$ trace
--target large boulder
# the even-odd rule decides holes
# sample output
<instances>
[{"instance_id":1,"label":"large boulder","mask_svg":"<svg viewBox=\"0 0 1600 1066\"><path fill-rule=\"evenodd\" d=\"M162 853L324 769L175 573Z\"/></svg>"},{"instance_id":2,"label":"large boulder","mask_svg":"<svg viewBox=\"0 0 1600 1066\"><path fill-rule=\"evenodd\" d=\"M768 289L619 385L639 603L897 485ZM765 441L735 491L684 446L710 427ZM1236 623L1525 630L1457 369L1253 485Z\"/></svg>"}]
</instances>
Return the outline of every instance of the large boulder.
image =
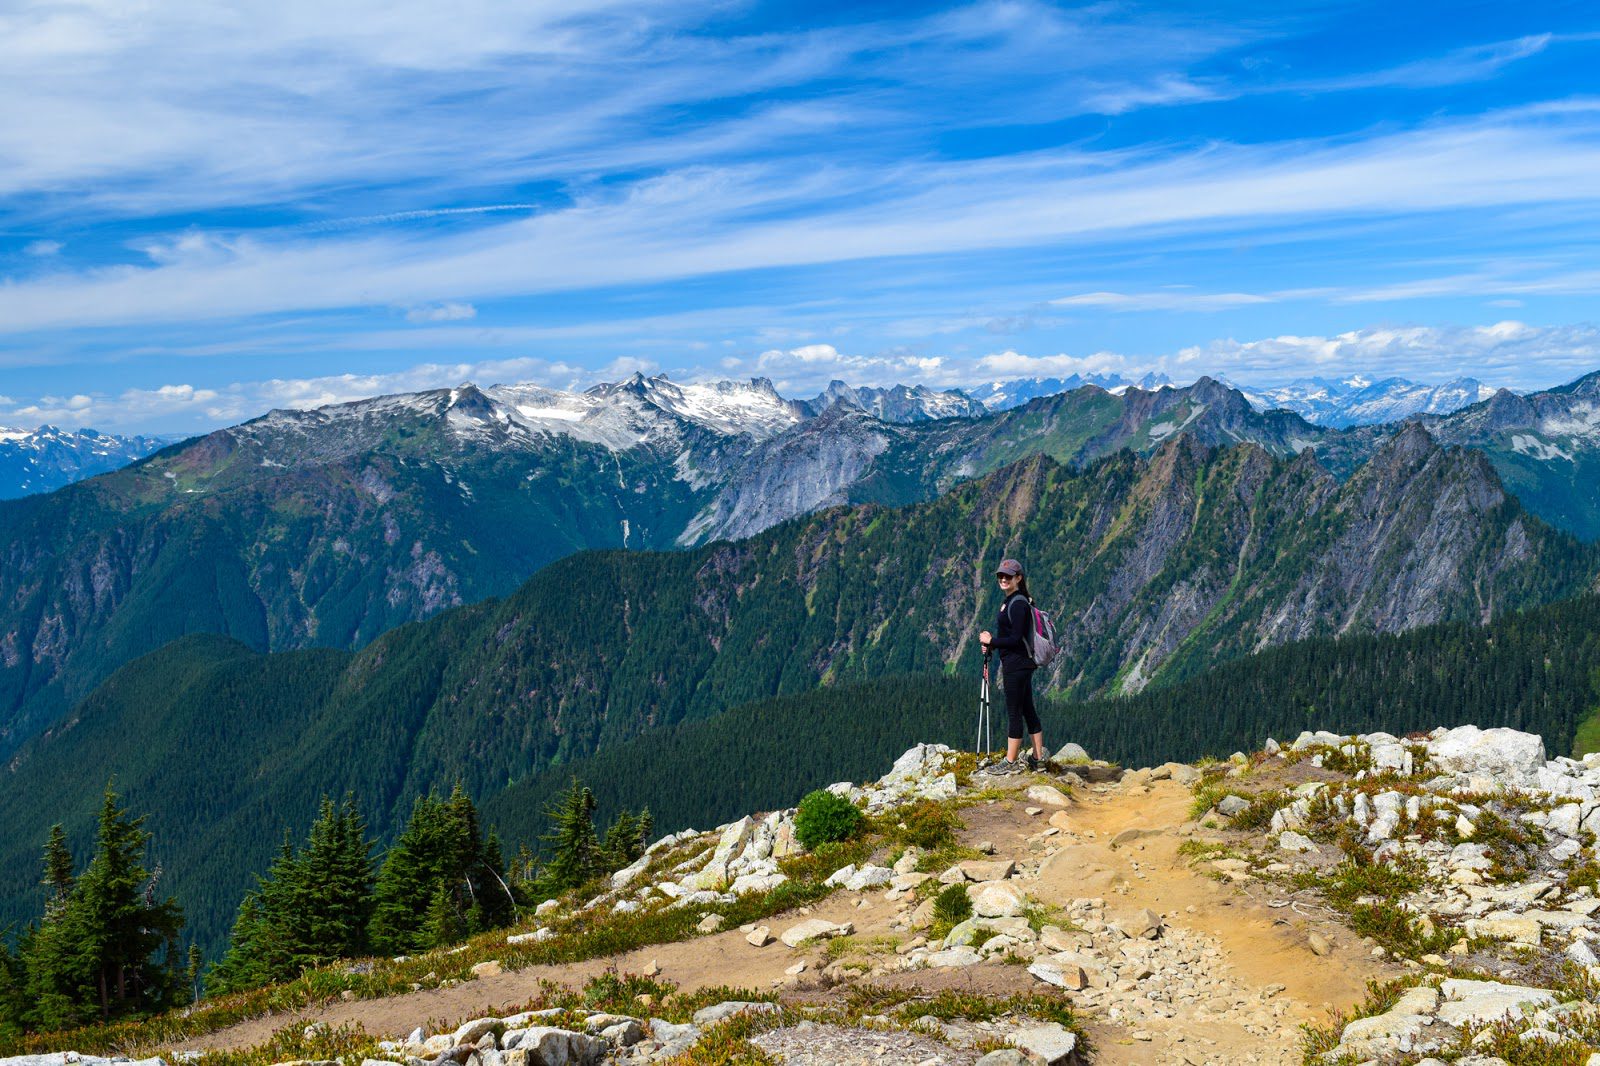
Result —
<instances>
[{"instance_id":1,"label":"large boulder","mask_svg":"<svg viewBox=\"0 0 1600 1066\"><path fill-rule=\"evenodd\" d=\"M1033 1061L1042 1063L1046 1066L1076 1066L1083 1061L1075 1034L1058 1024L1050 1023L1025 1027L1009 1034L1009 1040L1017 1048L1025 1052Z\"/></svg>"},{"instance_id":2,"label":"large boulder","mask_svg":"<svg viewBox=\"0 0 1600 1066\"><path fill-rule=\"evenodd\" d=\"M847 936L854 932L853 924L848 922L838 924L818 918L813 918L801 922L785 931L780 938L783 943L791 948L796 947L808 941Z\"/></svg>"},{"instance_id":3,"label":"large boulder","mask_svg":"<svg viewBox=\"0 0 1600 1066\"><path fill-rule=\"evenodd\" d=\"M981 917L1010 917L1022 914L1027 901L1024 892L1011 881L992 881L969 886L968 891L973 907L974 914Z\"/></svg>"},{"instance_id":4,"label":"large boulder","mask_svg":"<svg viewBox=\"0 0 1600 1066\"><path fill-rule=\"evenodd\" d=\"M1556 994L1548 989L1507 984L1499 982L1461 979L1448 979L1441 984L1441 992L1446 1000L1438 1009L1438 1018L1454 1026L1481 1025L1506 1017L1519 1021L1527 1010L1552 1006L1556 1001Z\"/></svg>"},{"instance_id":5,"label":"large boulder","mask_svg":"<svg viewBox=\"0 0 1600 1066\"><path fill-rule=\"evenodd\" d=\"M1506 787L1519 788L1536 787L1547 758L1541 736L1501 727L1484 730L1470 724L1446 731L1428 741L1428 765L1431 770L1460 775L1487 774Z\"/></svg>"}]
</instances>

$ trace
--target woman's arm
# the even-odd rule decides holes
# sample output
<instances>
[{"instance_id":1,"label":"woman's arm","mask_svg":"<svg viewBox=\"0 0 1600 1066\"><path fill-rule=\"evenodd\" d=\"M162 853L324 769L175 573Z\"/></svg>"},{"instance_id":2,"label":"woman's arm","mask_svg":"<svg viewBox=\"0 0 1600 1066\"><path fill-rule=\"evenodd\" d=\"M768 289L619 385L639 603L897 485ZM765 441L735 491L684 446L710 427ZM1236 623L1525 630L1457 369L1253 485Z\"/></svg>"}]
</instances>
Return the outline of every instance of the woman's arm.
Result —
<instances>
[{"instance_id":1,"label":"woman's arm","mask_svg":"<svg viewBox=\"0 0 1600 1066\"><path fill-rule=\"evenodd\" d=\"M1006 619L1011 630L1009 635L995 634L990 645L993 649L1029 652L1026 636L1031 618L1031 612L1026 597L1018 595L1012 597L1005 606ZM1017 609L1019 605L1022 612L1019 616Z\"/></svg>"}]
</instances>

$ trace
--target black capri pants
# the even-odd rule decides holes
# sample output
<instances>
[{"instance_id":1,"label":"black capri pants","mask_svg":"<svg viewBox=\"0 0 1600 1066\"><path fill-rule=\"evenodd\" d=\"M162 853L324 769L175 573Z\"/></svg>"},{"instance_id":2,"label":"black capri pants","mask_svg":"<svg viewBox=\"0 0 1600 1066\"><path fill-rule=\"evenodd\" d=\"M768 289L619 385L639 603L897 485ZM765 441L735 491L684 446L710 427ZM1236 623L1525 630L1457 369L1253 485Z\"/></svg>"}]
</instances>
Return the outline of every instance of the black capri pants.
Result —
<instances>
[{"instance_id":1,"label":"black capri pants","mask_svg":"<svg viewBox=\"0 0 1600 1066\"><path fill-rule=\"evenodd\" d=\"M1035 708L1032 684L1033 670L1002 673L1004 695L1008 717L1008 739L1017 740L1024 736L1024 726L1028 735L1042 732L1042 727Z\"/></svg>"}]
</instances>

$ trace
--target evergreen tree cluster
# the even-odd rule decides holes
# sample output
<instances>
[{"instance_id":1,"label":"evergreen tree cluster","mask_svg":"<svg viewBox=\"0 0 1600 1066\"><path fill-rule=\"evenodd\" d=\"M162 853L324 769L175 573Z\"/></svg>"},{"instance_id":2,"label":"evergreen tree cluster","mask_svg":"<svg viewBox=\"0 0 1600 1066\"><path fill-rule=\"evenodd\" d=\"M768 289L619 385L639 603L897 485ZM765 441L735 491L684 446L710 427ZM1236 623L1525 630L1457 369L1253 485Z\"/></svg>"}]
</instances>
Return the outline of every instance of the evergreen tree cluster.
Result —
<instances>
[{"instance_id":1,"label":"evergreen tree cluster","mask_svg":"<svg viewBox=\"0 0 1600 1066\"><path fill-rule=\"evenodd\" d=\"M433 948L512 921L517 905L506 877L499 841L493 833L482 834L477 809L458 784L446 800L431 792L417 799L406 827L387 854L374 889L370 934L373 950L386 954L408 954Z\"/></svg>"},{"instance_id":2,"label":"evergreen tree cluster","mask_svg":"<svg viewBox=\"0 0 1600 1066\"><path fill-rule=\"evenodd\" d=\"M306 844L296 851L286 835L279 854L255 891L248 893L240 905L227 954L212 971L207 981L213 991L237 990L292 978L304 969L333 959L364 954L371 911L372 863L365 823L352 796L337 805L325 797Z\"/></svg>"},{"instance_id":3,"label":"evergreen tree cluster","mask_svg":"<svg viewBox=\"0 0 1600 1066\"><path fill-rule=\"evenodd\" d=\"M547 846L548 861L537 881L537 895L551 895L584 885L595 878L611 874L629 865L642 855L654 831L654 820L647 806L638 816L626 808L621 809L601 840L597 835L594 819L596 801L592 790L574 777L564 794L547 807L545 814L551 829L542 839Z\"/></svg>"},{"instance_id":4,"label":"evergreen tree cluster","mask_svg":"<svg viewBox=\"0 0 1600 1066\"><path fill-rule=\"evenodd\" d=\"M26 1029L53 1029L144 1014L187 1002L190 995L177 943L184 916L175 900L156 897L161 873L145 869L144 856L149 837L142 817L132 816L109 786L103 795L94 854L86 869L77 874L62 826L53 827L44 850L44 883L47 893L43 916L21 934L15 955L0 943L0 1037Z\"/></svg>"}]
</instances>

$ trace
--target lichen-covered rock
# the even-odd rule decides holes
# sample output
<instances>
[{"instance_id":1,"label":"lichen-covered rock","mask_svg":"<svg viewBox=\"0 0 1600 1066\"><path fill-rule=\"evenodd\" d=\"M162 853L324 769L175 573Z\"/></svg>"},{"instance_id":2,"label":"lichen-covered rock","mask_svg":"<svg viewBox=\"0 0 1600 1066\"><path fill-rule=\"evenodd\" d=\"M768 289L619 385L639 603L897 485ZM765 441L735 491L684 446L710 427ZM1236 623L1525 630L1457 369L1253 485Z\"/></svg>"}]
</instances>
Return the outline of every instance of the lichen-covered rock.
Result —
<instances>
[{"instance_id":1,"label":"lichen-covered rock","mask_svg":"<svg viewBox=\"0 0 1600 1066\"><path fill-rule=\"evenodd\" d=\"M1468 775L1478 773L1490 775L1510 787L1532 787L1537 784L1539 771L1547 761L1542 737L1507 728L1480 729L1475 726L1467 725L1449 730L1427 741L1428 765L1433 771Z\"/></svg>"}]
</instances>

